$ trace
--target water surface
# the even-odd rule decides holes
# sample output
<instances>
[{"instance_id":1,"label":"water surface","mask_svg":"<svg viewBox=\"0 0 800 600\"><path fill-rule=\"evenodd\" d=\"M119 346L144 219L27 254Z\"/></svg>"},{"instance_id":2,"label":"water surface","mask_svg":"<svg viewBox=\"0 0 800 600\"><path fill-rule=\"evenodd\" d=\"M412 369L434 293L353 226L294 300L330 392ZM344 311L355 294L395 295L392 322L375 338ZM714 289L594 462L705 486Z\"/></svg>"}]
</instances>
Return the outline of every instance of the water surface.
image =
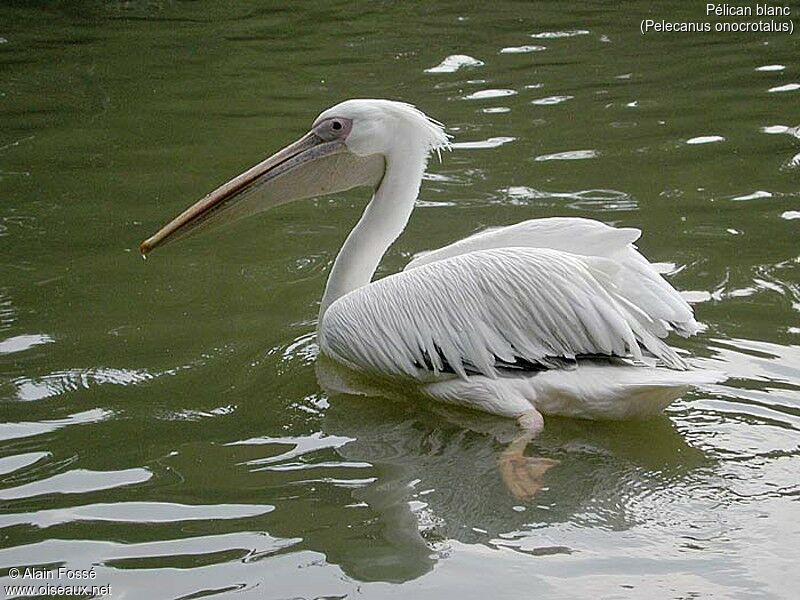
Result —
<instances>
[{"instance_id":1,"label":"water surface","mask_svg":"<svg viewBox=\"0 0 800 600\"><path fill-rule=\"evenodd\" d=\"M800 451L800 280L798 276L800 72L795 39L773 34L639 35L639 19L654 17L649 1L611 7L608 3L326 3L324 8L266 3L154 2L4 3L0 9L0 240L0 577L5 586L14 566L93 568L115 597L355 598L529 597L787 598L796 593ZM157 253L145 264L137 257L137 243L190 202L304 132L321 109L349 97L389 97L413 102L447 125L456 147L432 165L410 226L384 259L378 276L397 271L415 254L484 228L547 215L582 216L645 230L639 246L651 260L670 264L672 284L684 291L707 328L699 337L673 342L695 356L695 365L727 370L730 381L690 394L652 422L610 424L550 419L534 451L562 461L530 503L513 499L502 486L495 463L514 424L487 416L404 403L328 397L319 390L313 370L317 306L332 259L366 202L362 191L301 202ZM659 5L664 17L698 19L702 9L676 2Z\"/></svg>"}]
</instances>

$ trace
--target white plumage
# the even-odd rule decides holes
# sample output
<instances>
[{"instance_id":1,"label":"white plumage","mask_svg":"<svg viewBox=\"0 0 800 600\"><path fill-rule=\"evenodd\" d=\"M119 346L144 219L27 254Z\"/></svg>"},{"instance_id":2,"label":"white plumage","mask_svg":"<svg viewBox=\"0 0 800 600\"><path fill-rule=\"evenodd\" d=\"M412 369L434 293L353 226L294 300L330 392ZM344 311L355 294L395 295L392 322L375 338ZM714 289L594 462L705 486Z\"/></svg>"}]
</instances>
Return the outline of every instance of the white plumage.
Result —
<instances>
[{"instance_id":1,"label":"white plumage","mask_svg":"<svg viewBox=\"0 0 800 600\"><path fill-rule=\"evenodd\" d=\"M579 218L553 217L530 220L506 227L491 228L437 250L423 253L408 264L406 270L461 254L478 250L516 246L553 249L589 257L600 257L612 261L617 267L613 275L615 285L625 297L659 323L657 335L664 337L670 328L682 335L693 335L701 328L695 320L691 308L680 295L639 252L634 245L641 235L641 230L634 228L615 228L594 220Z\"/></svg>"},{"instance_id":2,"label":"white plumage","mask_svg":"<svg viewBox=\"0 0 800 600\"><path fill-rule=\"evenodd\" d=\"M494 378L499 376L495 363L515 364L521 360L544 367L558 367L558 359L574 360L578 355L600 355L644 360L640 345L671 368L686 368L679 356L655 335L663 329L647 314L627 299L613 280L620 268L608 259L584 257L547 248L511 247L467 252L388 277L343 296L327 310L320 332L321 350L330 356L357 369L416 378L426 376L430 364L433 376L444 370L446 365L460 377L466 379L470 370Z\"/></svg>"}]
</instances>

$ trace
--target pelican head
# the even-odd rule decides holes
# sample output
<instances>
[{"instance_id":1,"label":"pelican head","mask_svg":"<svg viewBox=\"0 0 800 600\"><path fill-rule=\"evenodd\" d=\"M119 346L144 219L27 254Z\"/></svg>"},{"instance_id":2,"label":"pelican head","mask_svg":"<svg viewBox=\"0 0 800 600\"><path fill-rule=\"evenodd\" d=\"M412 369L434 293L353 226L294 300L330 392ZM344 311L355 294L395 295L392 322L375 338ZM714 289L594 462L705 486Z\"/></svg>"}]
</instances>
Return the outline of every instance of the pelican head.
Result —
<instances>
[{"instance_id":1,"label":"pelican head","mask_svg":"<svg viewBox=\"0 0 800 600\"><path fill-rule=\"evenodd\" d=\"M411 105L397 101L352 98L324 111L315 119L309 132L293 143L219 187L185 210L139 246L143 256L154 249L191 232L232 221L291 201L335 193L362 186L376 189L383 179L387 163L393 156L420 155L425 161L431 150L447 146L448 140L442 126Z\"/></svg>"}]
</instances>

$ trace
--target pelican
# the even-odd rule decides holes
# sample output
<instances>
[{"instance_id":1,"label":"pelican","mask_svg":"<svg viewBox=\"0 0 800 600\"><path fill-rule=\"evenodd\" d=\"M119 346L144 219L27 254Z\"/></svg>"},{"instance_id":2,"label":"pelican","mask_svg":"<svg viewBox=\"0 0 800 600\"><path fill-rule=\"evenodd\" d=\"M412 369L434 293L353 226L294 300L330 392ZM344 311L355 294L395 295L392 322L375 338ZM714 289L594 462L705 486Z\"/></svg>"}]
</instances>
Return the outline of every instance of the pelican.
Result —
<instances>
[{"instance_id":1,"label":"pelican","mask_svg":"<svg viewBox=\"0 0 800 600\"><path fill-rule=\"evenodd\" d=\"M633 245L642 232L582 218L540 218L481 232L413 259L402 272L372 281L381 258L405 228L415 204L430 155L450 147L443 125L408 103L374 99L350 99L322 112L303 137L208 194L140 244L142 255L189 233L296 200L335 193L362 186L372 189L372 198L336 256L321 302L317 327L321 384L328 390L387 396L411 396L468 407L518 420L519 436L503 451L499 463L501 476L515 497L531 497L541 486L542 475L558 461L525 456L526 445L544 428L543 414L604 420L649 417L697 385L718 381L720 374L689 369L685 360L662 340L673 332L687 337L701 330L690 306Z\"/></svg>"}]
</instances>

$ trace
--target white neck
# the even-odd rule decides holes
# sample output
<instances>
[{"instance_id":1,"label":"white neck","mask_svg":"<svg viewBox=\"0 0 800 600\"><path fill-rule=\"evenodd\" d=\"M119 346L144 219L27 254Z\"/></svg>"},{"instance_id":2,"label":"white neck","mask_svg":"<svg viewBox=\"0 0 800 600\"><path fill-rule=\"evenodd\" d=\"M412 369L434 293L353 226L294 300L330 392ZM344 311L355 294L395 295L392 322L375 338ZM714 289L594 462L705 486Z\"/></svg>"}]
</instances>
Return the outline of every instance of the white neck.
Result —
<instances>
[{"instance_id":1,"label":"white neck","mask_svg":"<svg viewBox=\"0 0 800 600\"><path fill-rule=\"evenodd\" d=\"M343 295L370 283L381 259L391 245L403 231L413 210L425 169L427 152L421 152L416 148L399 148L386 158L386 170L382 181L360 219L348 236L337 256L327 282L320 309L319 322L321 323L323 314L332 303Z\"/></svg>"}]
</instances>

